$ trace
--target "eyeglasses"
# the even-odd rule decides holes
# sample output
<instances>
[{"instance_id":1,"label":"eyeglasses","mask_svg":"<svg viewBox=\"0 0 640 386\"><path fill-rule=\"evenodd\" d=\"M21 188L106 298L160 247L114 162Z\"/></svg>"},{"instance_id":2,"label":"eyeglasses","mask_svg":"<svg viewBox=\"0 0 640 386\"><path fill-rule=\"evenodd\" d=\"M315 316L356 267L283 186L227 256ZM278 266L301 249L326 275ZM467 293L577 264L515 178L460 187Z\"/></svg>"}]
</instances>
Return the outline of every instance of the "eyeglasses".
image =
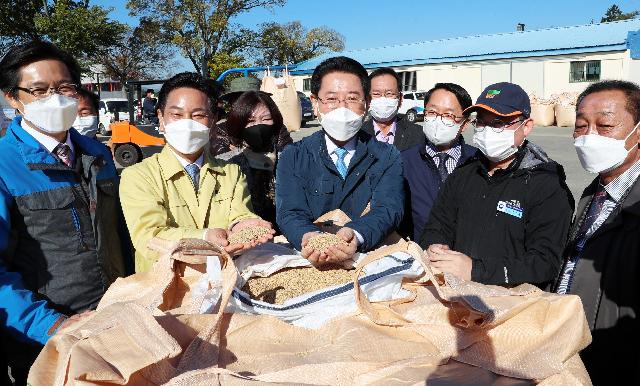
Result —
<instances>
[{"instance_id":1,"label":"eyeglasses","mask_svg":"<svg viewBox=\"0 0 640 386\"><path fill-rule=\"evenodd\" d=\"M477 119L472 120L470 124L474 127L474 131L479 132L484 131L485 127L490 127L494 132L499 133L505 130L505 128L512 126L518 123L524 122L525 119L519 118L513 121L507 123L497 118L490 122L485 122L481 120Z\"/></svg>"},{"instance_id":2,"label":"eyeglasses","mask_svg":"<svg viewBox=\"0 0 640 386\"><path fill-rule=\"evenodd\" d=\"M330 97L323 99L317 97L318 100L329 108L334 109L338 108L341 103L344 103L350 106L360 106L364 104L365 100L355 96L350 96L343 100L334 97Z\"/></svg>"},{"instance_id":3,"label":"eyeglasses","mask_svg":"<svg viewBox=\"0 0 640 386\"><path fill-rule=\"evenodd\" d=\"M376 92L372 92L371 95L372 98L377 98L384 97L393 99L397 99L399 96L399 94L391 91L388 91L384 93Z\"/></svg>"},{"instance_id":4,"label":"eyeglasses","mask_svg":"<svg viewBox=\"0 0 640 386\"><path fill-rule=\"evenodd\" d=\"M55 87L43 87L25 88L17 86L14 88L28 93L38 99L44 98L56 93L60 95L69 96L73 97L78 94L79 85L69 83L65 83Z\"/></svg>"},{"instance_id":5,"label":"eyeglasses","mask_svg":"<svg viewBox=\"0 0 640 386\"><path fill-rule=\"evenodd\" d=\"M424 113L424 119L427 121L433 121L439 117L444 125L449 127L453 126L457 123L463 122L464 117L458 117L453 114L449 113L440 114L433 110L426 110Z\"/></svg>"}]
</instances>

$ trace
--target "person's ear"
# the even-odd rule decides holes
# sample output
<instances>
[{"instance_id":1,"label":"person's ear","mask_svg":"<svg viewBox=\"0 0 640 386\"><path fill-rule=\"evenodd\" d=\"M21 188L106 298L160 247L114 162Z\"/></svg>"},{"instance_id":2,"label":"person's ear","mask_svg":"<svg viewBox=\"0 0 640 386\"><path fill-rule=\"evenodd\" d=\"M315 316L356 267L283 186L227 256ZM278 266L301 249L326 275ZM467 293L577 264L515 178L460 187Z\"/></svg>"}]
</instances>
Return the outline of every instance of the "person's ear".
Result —
<instances>
[{"instance_id":1,"label":"person's ear","mask_svg":"<svg viewBox=\"0 0 640 386\"><path fill-rule=\"evenodd\" d=\"M532 118L528 118L524 121L523 128L523 132L525 137L528 137L534 127L534 121Z\"/></svg>"},{"instance_id":2,"label":"person's ear","mask_svg":"<svg viewBox=\"0 0 640 386\"><path fill-rule=\"evenodd\" d=\"M314 113L315 116L318 117L320 116L319 105L319 101L316 95L312 94L311 93L310 99L312 103L312 106Z\"/></svg>"},{"instance_id":3,"label":"person's ear","mask_svg":"<svg viewBox=\"0 0 640 386\"><path fill-rule=\"evenodd\" d=\"M470 123L470 119L468 118L464 118L461 124L460 123L460 128L458 133L459 135L463 133L467 128L467 127Z\"/></svg>"}]
</instances>

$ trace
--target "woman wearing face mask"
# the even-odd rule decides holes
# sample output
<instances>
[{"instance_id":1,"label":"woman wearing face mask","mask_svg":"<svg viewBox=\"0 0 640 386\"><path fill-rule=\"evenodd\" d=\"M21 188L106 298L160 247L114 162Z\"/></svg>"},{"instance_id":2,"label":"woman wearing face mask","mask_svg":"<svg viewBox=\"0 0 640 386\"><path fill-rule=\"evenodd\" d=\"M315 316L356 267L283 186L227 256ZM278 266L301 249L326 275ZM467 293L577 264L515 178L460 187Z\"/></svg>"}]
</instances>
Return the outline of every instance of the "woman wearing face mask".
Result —
<instances>
[{"instance_id":1,"label":"woman wearing face mask","mask_svg":"<svg viewBox=\"0 0 640 386\"><path fill-rule=\"evenodd\" d=\"M474 130L474 143L480 151L478 156L459 168L447 178L434 205L420 241L434 267L463 279L488 284L511 286L528 283L547 289L555 277L560 265L562 253L573 211L573 198L566 185L563 168L547 156L542 149L525 139L535 125L530 116L530 103L526 92L516 84L499 83L490 86L482 92L475 105L466 109L464 113L477 112L477 117L470 123Z\"/></svg>"},{"instance_id":2,"label":"woman wearing face mask","mask_svg":"<svg viewBox=\"0 0 640 386\"><path fill-rule=\"evenodd\" d=\"M283 125L283 118L275 103L270 96L265 93L257 91L249 91L242 94L234 103L227 117L226 127L229 134L239 146L228 161L239 165L247 180L254 212L262 218L271 222L275 223L275 168L279 152L292 141ZM282 138L280 134L283 130L287 133L286 137L278 147L277 145Z\"/></svg>"}]
</instances>

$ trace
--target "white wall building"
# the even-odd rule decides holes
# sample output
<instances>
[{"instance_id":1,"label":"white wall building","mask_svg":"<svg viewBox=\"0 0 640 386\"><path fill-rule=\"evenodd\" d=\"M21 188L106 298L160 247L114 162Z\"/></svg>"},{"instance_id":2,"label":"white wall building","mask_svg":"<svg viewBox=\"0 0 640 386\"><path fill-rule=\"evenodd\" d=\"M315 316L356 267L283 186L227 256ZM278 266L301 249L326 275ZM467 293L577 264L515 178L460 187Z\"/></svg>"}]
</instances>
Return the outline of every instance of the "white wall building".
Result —
<instances>
[{"instance_id":1,"label":"white wall building","mask_svg":"<svg viewBox=\"0 0 640 386\"><path fill-rule=\"evenodd\" d=\"M579 92L592 82L605 79L623 79L640 83L640 19L631 19L617 22L553 28L497 34L462 37L342 52L325 55L298 64L292 73L295 77L297 89L310 95L310 76L316 66L327 57L344 55L359 61L370 71L380 67L391 67L401 73L404 91L427 90L438 82L454 82L466 88L474 100L485 87L493 83L507 81L521 85L528 93L547 98L553 94L565 92Z\"/></svg>"}]
</instances>

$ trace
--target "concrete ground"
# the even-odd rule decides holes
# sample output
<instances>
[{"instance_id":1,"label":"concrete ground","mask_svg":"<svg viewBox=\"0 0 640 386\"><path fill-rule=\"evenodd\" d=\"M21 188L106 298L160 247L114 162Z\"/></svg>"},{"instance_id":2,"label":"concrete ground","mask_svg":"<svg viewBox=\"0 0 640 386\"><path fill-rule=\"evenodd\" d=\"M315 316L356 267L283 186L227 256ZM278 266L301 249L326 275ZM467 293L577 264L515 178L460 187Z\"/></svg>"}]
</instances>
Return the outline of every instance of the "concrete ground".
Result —
<instances>
[{"instance_id":1,"label":"concrete ground","mask_svg":"<svg viewBox=\"0 0 640 386\"><path fill-rule=\"evenodd\" d=\"M583 190L592 180L596 176L585 171L580 164L573 146L573 141L572 134L573 128L563 128L552 126L554 127L536 127L530 136L529 139L544 149L552 159L564 166L567 179L567 183L577 203ZM298 131L291 133L292 140L297 141L319 130L321 125L316 121L311 121ZM472 144L472 139L473 131L469 129L463 134L468 143ZM109 137L98 137L105 142Z\"/></svg>"}]
</instances>

